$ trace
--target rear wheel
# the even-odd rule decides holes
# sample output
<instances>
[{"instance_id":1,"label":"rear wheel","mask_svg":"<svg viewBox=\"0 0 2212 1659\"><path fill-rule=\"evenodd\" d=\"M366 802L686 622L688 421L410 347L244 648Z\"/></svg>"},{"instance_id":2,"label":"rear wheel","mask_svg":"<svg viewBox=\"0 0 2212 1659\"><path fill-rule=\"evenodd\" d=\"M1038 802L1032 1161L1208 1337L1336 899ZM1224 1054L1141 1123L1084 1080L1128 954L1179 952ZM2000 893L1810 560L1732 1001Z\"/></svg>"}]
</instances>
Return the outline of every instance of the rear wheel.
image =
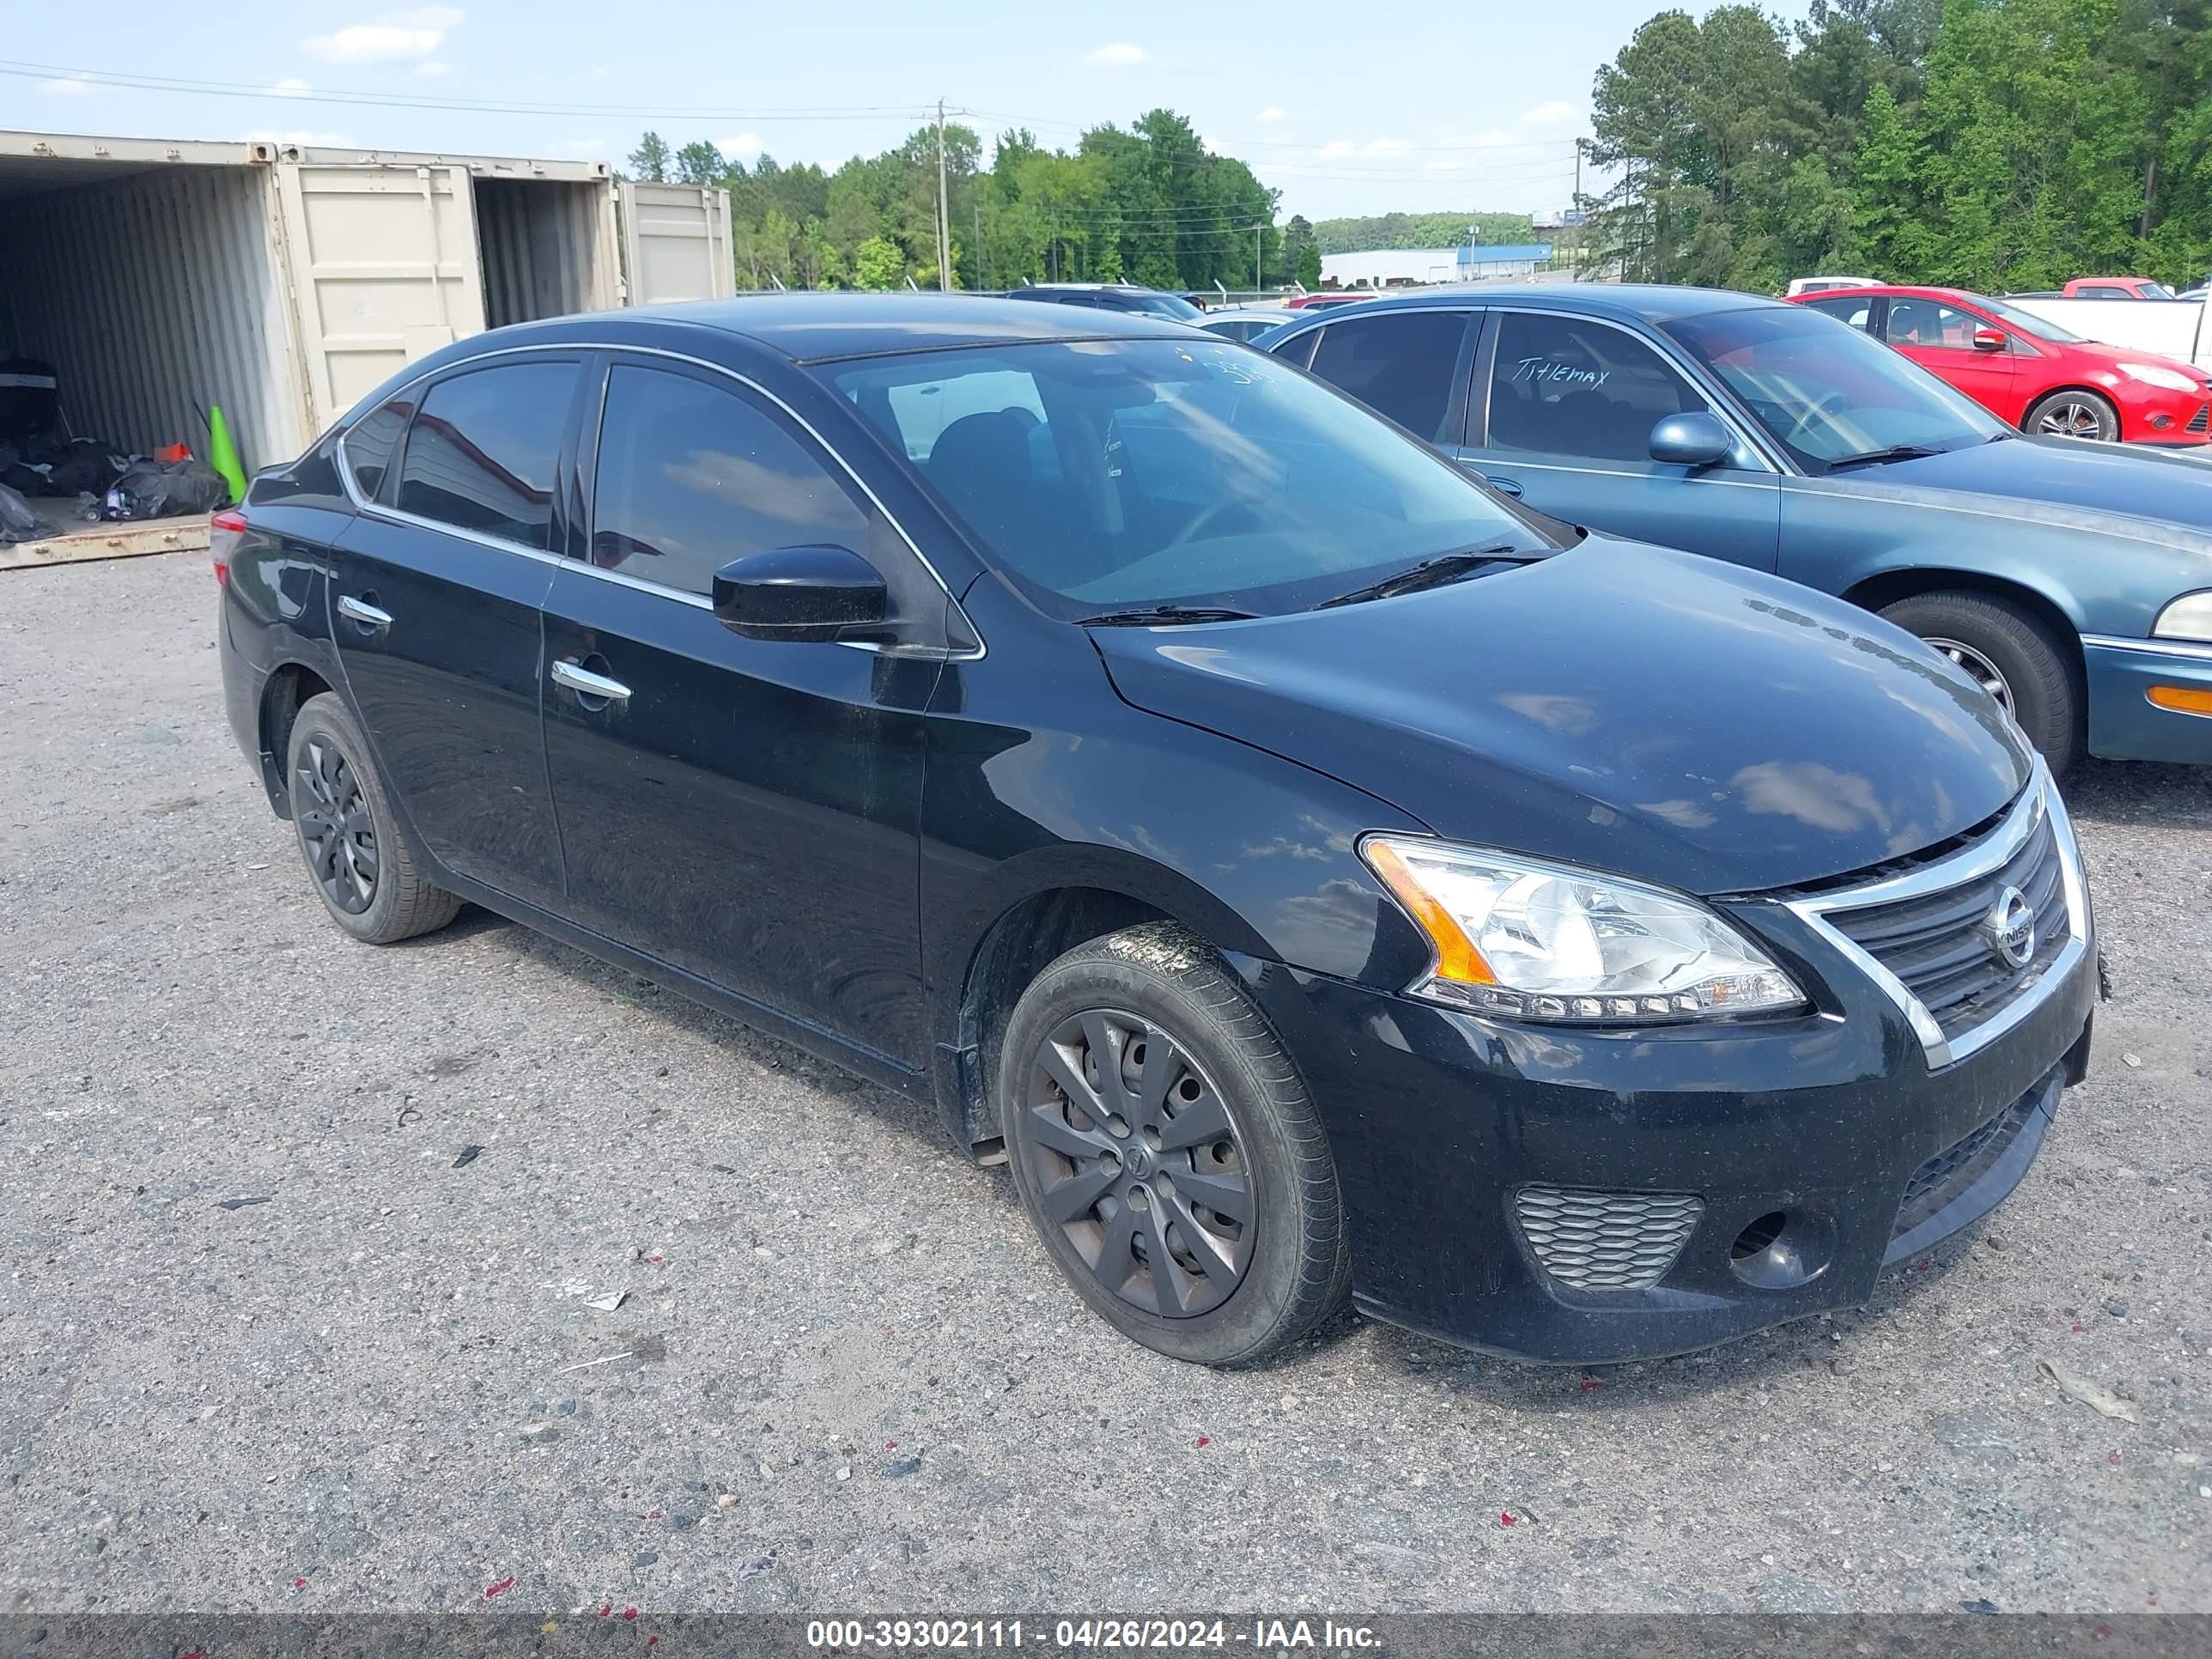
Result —
<instances>
[{"instance_id":1,"label":"rear wheel","mask_svg":"<svg viewBox=\"0 0 2212 1659\"><path fill-rule=\"evenodd\" d=\"M2024 430L2033 435L2051 435L2112 442L2119 441L2120 425L2117 410L2109 401L2096 393L2077 390L2064 390L2045 396L2029 409L2021 423Z\"/></svg>"},{"instance_id":2,"label":"rear wheel","mask_svg":"<svg viewBox=\"0 0 2212 1659\"><path fill-rule=\"evenodd\" d=\"M2057 775L2069 769L2081 750L2083 702L2072 654L2043 620L2014 602L1990 594L1939 591L1903 599L1884 608L1880 614L1945 655L2008 710Z\"/></svg>"},{"instance_id":3,"label":"rear wheel","mask_svg":"<svg viewBox=\"0 0 2212 1659\"><path fill-rule=\"evenodd\" d=\"M292 727L286 773L301 858L332 920L352 937L373 944L391 944L444 927L458 912L460 900L425 880L396 829L387 794L368 757L368 744L349 711L337 695L325 692L303 703Z\"/></svg>"},{"instance_id":4,"label":"rear wheel","mask_svg":"<svg viewBox=\"0 0 2212 1659\"><path fill-rule=\"evenodd\" d=\"M997 1079L998 1103L1016 1187L1047 1249L1087 1303L1127 1336L1168 1356L1218 1366L1257 1359L1301 1336L1342 1303L1349 1280L1346 1231L1334 1168L1317 1112L1270 1025L1221 963L1194 936L1170 924L1149 924L1079 947L1051 963L1024 994L1006 1025Z\"/></svg>"}]
</instances>

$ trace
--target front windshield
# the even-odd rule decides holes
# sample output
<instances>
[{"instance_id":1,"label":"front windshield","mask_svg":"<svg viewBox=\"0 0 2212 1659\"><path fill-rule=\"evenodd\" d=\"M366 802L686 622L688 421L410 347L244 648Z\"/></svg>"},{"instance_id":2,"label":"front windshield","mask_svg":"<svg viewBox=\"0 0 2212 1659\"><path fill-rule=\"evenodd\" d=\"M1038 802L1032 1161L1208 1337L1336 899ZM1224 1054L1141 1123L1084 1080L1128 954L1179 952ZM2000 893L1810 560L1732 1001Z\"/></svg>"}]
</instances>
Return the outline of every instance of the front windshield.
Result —
<instances>
[{"instance_id":1,"label":"front windshield","mask_svg":"<svg viewBox=\"0 0 2212 1659\"><path fill-rule=\"evenodd\" d=\"M1987 441L2011 428L1927 371L1858 329L1802 307L1780 306L1716 312L1663 324L1664 331L1713 372L1798 464L1816 474L1850 459L1905 447L1946 450Z\"/></svg>"},{"instance_id":2,"label":"front windshield","mask_svg":"<svg viewBox=\"0 0 2212 1659\"><path fill-rule=\"evenodd\" d=\"M1064 619L1164 605L1279 614L1298 610L1438 555L1501 544L1536 550L1547 545L1537 530L1425 447L1286 365L1194 331L1188 343L1159 339L1051 342L910 355L832 365L823 372L963 522L993 561L1044 608Z\"/></svg>"},{"instance_id":3,"label":"front windshield","mask_svg":"<svg viewBox=\"0 0 2212 1659\"><path fill-rule=\"evenodd\" d=\"M1989 297L1976 295L1968 296L1974 305L2013 328L2035 337L2058 343L2081 343L2085 337L2045 319Z\"/></svg>"}]
</instances>

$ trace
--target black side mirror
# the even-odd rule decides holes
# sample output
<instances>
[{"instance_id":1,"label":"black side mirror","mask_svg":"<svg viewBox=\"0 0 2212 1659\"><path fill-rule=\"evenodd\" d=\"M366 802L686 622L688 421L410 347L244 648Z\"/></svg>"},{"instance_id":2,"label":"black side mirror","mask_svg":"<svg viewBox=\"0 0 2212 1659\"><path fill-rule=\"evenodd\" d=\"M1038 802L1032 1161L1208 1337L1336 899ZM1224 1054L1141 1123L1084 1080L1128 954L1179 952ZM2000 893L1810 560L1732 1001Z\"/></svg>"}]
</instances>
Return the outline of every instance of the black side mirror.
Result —
<instances>
[{"instance_id":1,"label":"black side mirror","mask_svg":"<svg viewBox=\"0 0 2212 1659\"><path fill-rule=\"evenodd\" d=\"M713 581L713 610L725 626L746 637L802 641L833 641L853 631L881 626L888 612L888 595L883 578L867 561L848 549L830 545L797 545L749 555L718 569Z\"/></svg>"},{"instance_id":2,"label":"black side mirror","mask_svg":"<svg viewBox=\"0 0 2212 1659\"><path fill-rule=\"evenodd\" d=\"M1699 410L1664 416L1653 428L1650 441L1650 457L1658 462L1694 467L1711 466L1725 461L1734 453L1735 440L1728 428L1715 415Z\"/></svg>"}]
</instances>

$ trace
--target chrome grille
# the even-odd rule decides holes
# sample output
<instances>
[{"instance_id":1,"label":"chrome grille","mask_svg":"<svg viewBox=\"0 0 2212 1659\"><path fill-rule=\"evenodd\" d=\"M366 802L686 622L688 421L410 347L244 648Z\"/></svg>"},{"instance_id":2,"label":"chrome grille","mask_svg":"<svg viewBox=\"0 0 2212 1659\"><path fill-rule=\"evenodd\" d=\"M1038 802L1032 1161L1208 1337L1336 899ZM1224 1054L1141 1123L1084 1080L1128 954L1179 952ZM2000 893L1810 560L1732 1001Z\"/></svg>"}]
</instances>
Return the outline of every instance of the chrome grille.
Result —
<instances>
[{"instance_id":1,"label":"chrome grille","mask_svg":"<svg viewBox=\"0 0 2212 1659\"><path fill-rule=\"evenodd\" d=\"M1521 1230L1547 1274L1578 1290L1644 1289L1662 1279L1696 1227L1703 1209L1702 1200L1692 1194L1619 1191L1529 1186L1516 1194L1516 1208Z\"/></svg>"},{"instance_id":2,"label":"chrome grille","mask_svg":"<svg viewBox=\"0 0 2212 1659\"><path fill-rule=\"evenodd\" d=\"M2064 947L2069 937L2062 866L2054 828L2046 816L2019 848L1994 870L1932 893L1865 908L1838 909L1829 914L1830 923L1879 962L1921 1001L1948 1039L1981 1024L2037 981ZM2000 953L1987 924L2008 888L2020 891L2037 921L2035 951L2027 963L2016 965Z\"/></svg>"}]
</instances>

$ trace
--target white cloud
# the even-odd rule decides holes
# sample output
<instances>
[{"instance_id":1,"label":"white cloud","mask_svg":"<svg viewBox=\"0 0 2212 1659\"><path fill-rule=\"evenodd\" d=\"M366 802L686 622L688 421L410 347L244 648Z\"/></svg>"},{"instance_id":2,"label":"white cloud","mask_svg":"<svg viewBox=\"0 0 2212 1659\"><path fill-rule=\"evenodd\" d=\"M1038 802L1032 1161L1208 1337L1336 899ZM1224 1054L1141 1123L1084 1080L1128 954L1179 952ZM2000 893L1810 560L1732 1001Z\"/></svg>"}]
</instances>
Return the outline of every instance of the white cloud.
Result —
<instances>
[{"instance_id":1,"label":"white cloud","mask_svg":"<svg viewBox=\"0 0 2212 1659\"><path fill-rule=\"evenodd\" d=\"M1260 112L1255 118L1257 122L1263 125L1277 124L1286 118L1286 112L1279 106L1271 106Z\"/></svg>"},{"instance_id":2,"label":"white cloud","mask_svg":"<svg viewBox=\"0 0 2212 1659\"><path fill-rule=\"evenodd\" d=\"M1577 105L1563 100L1551 100L1540 105L1518 117L1522 125L1543 127L1580 122L1583 112Z\"/></svg>"},{"instance_id":3,"label":"white cloud","mask_svg":"<svg viewBox=\"0 0 2212 1659\"><path fill-rule=\"evenodd\" d=\"M763 147L763 141L755 133L747 132L716 141L716 146L726 159L750 162L762 153Z\"/></svg>"},{"instance_id":4,"label":"white cloud","mask_svg":"<svg viewBox=\"0 0 2212 1659\"><path fill-rule=\"evenodd\" d=\"M1142 46L1128 42L1117 42L1103 46L1086 54L1086 61L1094 66L1106 68L1126 68L1144 61L1146 55Z\"/></svg>"},{"instance_id":5,"label":"white cloud","mask_svg":"<svg viewBox=\"0 0 2212 1659\"><path fill-rule=\"evenodd\" d=\"M93 83L82 78L67 77L44 80L39 85L39 90L43 94L52 96L76 96L89 94L94 88Z\"/></svg>"},{"instance_id":6,"label":"white cloud","mask_svg":"<svg viewBox=\"0 0 2212 1659\"><path fill-rule=\"evenodd\" d=\"M258 129L244 135L244 141L249 143L263 143L314 148L353 149L358 147L350 137L343 133L303 130L280 131L272 129Z\"/></svg>"},{"instance_id":7,"label":"white cloud","mask_svg":"<svg viewBox=\"0 0 2212 1659\"><path fill-rule=\"evenodd\" d=\"M305 95L312 90L310 83L304 80L295 77L281 81L270 88L269 91L276 95L287 97L298 97Z\"/></svg>"},{"instance_id":8,"label":"white cloud","mask_svg":"<svg viewBox=\"0 0 2212 1659\"><path fill-rule=\"evenodd\" d=\"M386 13L373 22L350 26L331 34L311 37L301 42L301 49L309 56L325 62L358 64L432 59L450 31L464 21L464 13L452 7L433 6Z\"/></svg>"},{"instance_id":9,"label":"white cloud","mask_svg":"<svg viewBox=\"0 0 2212 1659\"><path fill-rule=\"evenodd\" d=\"M427 77L441 77L452 73L452 66L447 63L438 60L430 60L416 64L413 72L418 76Z\"/></svg>"},{"instance_id":10,"label":"white cloud","mask_svg":"<svg viewBox=\"0 0 2212 1659\"><path fill-rule=\"evenodd\" d=\"M1408 141L1392 137L1376 137L1362 144L1343 140L1330 141L1321 148L1320 154L1324 157L1382 156L1403 152L1413 148Z\"/></svg>"}]
</instances>

